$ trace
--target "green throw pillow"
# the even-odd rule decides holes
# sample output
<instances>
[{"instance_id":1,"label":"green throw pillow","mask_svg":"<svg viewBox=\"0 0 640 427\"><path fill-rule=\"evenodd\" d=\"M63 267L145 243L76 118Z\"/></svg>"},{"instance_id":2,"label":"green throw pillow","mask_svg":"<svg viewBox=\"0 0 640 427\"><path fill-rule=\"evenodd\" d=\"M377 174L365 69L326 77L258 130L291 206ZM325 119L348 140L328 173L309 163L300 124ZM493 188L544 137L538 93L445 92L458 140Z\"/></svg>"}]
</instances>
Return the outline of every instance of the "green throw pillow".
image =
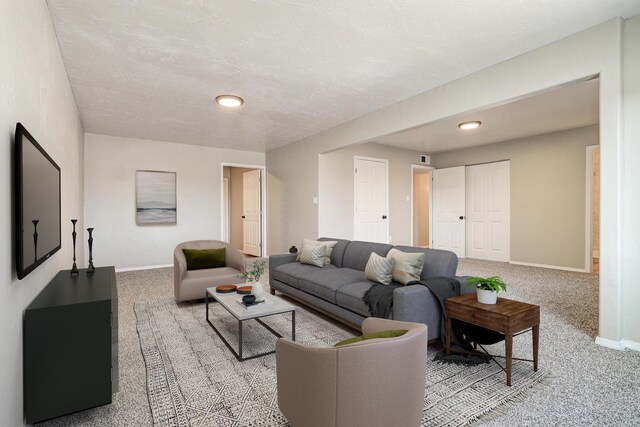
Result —
<instances>
[{"instance_id":1,"label":"green throw pillow","mask_svg":"<svg viewBox=\"0 0 640 427\"><path fill-rule=\"evenodd\" d=\"M183 249L187 264L187 270L195 270L213 268L225 267L225 248L207 249Z\"/></svg>"},{"instance_id":2,"label":"green throw pillow","mask_svg":"<svg viewBox=\"0 0 640 427\"><path fill-rule=\"evenodd\" d=\"M333 346L336 347L353 343L371 339L382 338L392 338L401 336L405 334L409 330L400 329L398 330L387 330L365 335L360 336L347 339L339 342Z\"/></svg>"}]
</instances>

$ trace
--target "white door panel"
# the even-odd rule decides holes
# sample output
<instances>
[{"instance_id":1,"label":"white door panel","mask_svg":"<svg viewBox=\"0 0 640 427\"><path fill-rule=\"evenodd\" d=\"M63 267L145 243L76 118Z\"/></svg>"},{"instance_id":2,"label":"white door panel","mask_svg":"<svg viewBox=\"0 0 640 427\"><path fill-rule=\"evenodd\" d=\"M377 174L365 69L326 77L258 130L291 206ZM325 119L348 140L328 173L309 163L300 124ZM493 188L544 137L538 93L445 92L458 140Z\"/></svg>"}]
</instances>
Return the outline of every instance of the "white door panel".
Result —
<instances>
[{"instance_id":1,"label":"white door panel","mask_svg":"<svg viewBox=\"0 0 640 427\"><path fill-rule=\"evenodd\" d=\"M466 252L468 257L488 260L508 262L510 258L510 161L492 163L472 166L467 167L467 206L469 230Z\"/></svg>"},{"instance_id":2,"label":"white door panel","mask_svg":"<svg viewBox=\"0 0 640 427\"><path fill-rule=\"evenodd\" d=\"M433 247L437 249L449 250L456 253L458 257L465 257L465 183L465 166L433 170L433 222L434 226Z\"/></svg>"},{"instance_id":3,"label":"white door panel","mask_svg":"<svg viewBox=\"0 0 640 427\"><path fill-rule=\"evenodd\" d=\"M387 204L388 194L387 162L383 160L356 158L354 160L354 240L359 240L386 243L388 242L388 223L387 216L388 208Z\"/></svg>"},{"instance_id":4,"label":"white door panel","mask_svg":"<svg viewBox=\"0 0 640 427\"><path fill-rule=\"evenodd\" d=\"M257 169L249 172L243 173L243 251L248 254L256 256L261 256L261 184L261 170Z\"/></svg>"}]
</instances>

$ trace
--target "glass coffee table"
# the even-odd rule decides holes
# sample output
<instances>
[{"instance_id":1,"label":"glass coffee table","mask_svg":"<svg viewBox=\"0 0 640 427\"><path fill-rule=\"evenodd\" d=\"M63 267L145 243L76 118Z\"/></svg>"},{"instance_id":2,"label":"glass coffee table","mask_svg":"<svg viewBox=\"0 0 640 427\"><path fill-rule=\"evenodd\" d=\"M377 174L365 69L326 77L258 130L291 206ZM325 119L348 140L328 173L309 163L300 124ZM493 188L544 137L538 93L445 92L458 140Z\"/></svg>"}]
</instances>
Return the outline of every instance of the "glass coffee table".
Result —
<instances>
[{"instance_id":1,"label":"glass coffee table","mask_svg":"<svg viewBox=\"0 0 640 427\"><path fill-rule=\"evenodd\" d=\"M265 296L265 302L256 304L254 306L246 307L240 302L242 296L236 292L226 293L217 293L215 287L211 287L206 289L205 301L206 305L206 320L224 343L240 362L241 361L252 359L275 353L275 349L270 351L254 355L247 357L243 357L243 322L254 319L277 337L282 338L282 335L260 319L265 317L291 312L292 331L291 329L292 340L295 341L295 306L289 303L280 297L273 295ZM238 321L238 351L236 351L209 318L209 303L210 299L217 301Z\"/></svg>"}]
</instances>

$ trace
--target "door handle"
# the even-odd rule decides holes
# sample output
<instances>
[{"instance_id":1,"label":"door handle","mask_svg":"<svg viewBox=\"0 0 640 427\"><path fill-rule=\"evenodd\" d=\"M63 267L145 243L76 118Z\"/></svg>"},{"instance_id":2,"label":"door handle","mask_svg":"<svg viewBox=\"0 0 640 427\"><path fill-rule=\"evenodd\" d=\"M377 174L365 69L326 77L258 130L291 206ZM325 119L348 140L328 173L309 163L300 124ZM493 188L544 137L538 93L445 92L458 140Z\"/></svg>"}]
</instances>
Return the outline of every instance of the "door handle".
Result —
<instances>
[{"instance_id":1,"label":"door handle","mask_svg":"<svg viewBox=\"0 0 640 427\"><path fill-rule=\"evenodd\" d=\"M242 215L242 219L245 219L245 215ZM462 220L462 217L461 218Z\"/></svg>"},{"instance_id":2,"label":"door handle","mask_svg":"<svg viewBox=\"0 0 640 427\"><path fill-rule=\"evenodd\" d=\"M459 216L459 219L462 220L464 219L464 216Z\"/></svg>"},{"instance_id":3,"label":"door handle","mask_svg":"<svg viewBox=\"0 0 640 427\"><path fill-rule=\"evenodd\" d=\"M382 219L387 219L387 216L386 215L382 215Z\"/></svg>"}]
</instances>

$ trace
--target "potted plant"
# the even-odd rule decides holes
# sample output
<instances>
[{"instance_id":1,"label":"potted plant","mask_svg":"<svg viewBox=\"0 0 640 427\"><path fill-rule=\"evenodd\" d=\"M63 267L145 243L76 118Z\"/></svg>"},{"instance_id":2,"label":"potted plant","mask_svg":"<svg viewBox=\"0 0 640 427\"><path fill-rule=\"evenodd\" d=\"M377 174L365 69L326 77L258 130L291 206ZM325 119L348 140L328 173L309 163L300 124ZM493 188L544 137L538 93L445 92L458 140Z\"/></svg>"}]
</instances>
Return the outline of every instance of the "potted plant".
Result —
<instances>
[{"instance_id":1,"label":"potted plant","mask_svg":"<svg viewBox=\"0 0 640 427\"><path fill-rule=\"evenodd\" d=\"M252 285L251 293L256 297L256 301L262 301L264 298L264 289L262 285L259 281L261 276L264 274L265 270L266 260L258 260L260 261L253 262L250 268L245 268L245 271L241 274L236 277L243 279L248 283Z\"/></svg>"},{"instance_id":2,"label":"potted plant","mask_svg":"<svg viewBox=\"0 0 640 427\"><path fill-rule=\"evenodd\" d=\"M486 304L496 304L498 291L506 291L506 283L498 276L492 276L487 278L479 277L467 277L467 285L472 286L476 288L478 302Z\"/></svg>"}]
</instances>

